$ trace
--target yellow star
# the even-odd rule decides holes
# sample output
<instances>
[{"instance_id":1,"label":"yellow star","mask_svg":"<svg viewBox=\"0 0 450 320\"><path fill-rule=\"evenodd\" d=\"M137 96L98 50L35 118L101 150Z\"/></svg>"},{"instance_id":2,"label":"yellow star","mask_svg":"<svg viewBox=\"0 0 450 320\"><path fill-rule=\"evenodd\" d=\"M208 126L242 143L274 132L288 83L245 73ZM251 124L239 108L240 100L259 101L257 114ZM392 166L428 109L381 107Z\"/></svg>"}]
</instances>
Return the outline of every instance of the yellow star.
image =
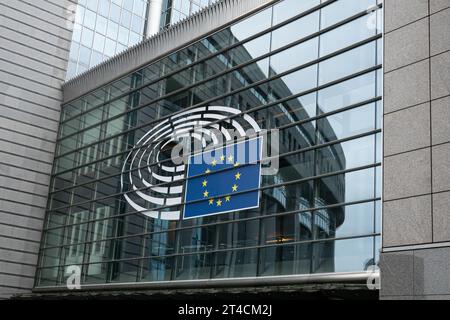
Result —
<instances>
[{"instance_id":1,"label":"yellow star","mask_svg":"<svg viewBox=\"0 0 450 320\"><path fill-rule=\"evenodd\" d=\"M236 180L240 180L241 176L241 173L238 172L235 176Z\"/></svg>"},{"instance_id":2,"label":"yellow star","mask_svg":"<svg viewBox=\"0 0 450 320\"><path fill-rule=\"evenodd\" d=\"M210 199L209 201L209 205L213 205L214 203L214 199Z\"/></svg>"},{"instance_id":3,"label":"yellow star","mask_svg":"<svg viewBox=\"0 0 450 320\"><path fill-rule=\"evenodd\" d=\"M208 169L204 172L207 174L211 173L210 169Z\"/></svg>"},{"instance_id":4,"label":"yellow star","mask_svg":"<svg viewBox=\"0 0 450 320\"><path fill-rule=\"evenodd\" d=\"M220 158L221 161L224 161L225 160L225 156L223 154Z\"/></svg>"},{"instance_id":5,"label":"yellow star","mask_svg":"<svg viewBox=\"0 0 450 320\"><path fill-rule=\"evenodd\" d=\"M238 188L239 187L235 184L232 188L233 192L236 192Z\"/></svg>"},{"instance_id":6,"label":"yellow star","mask_svg":"<svg viewBox=\"0 0 450 320\"><path fill-rule=\"evenodd\" d=\"M204 187L207 187L208 181L206 180L205 179L202 183L203 188Z\"/></svg>"},{"instance_id":7,"label":"yellow star","mask_svg":"<svg viewBox=\"0 0 450 320\"><path fill-rule=\"evenodd\" d=\"M203 194L206 199L209 195L209 192L207 191L206 190Z\"/></svg>"},{"instance_id":8,"label":"yellow star","mask_svg":"<svg viewBox=\"0 0 450 320\"><path fill-rule=\"evenodd\" d=\"M231 198L231 196L226 196L228 197L225 197L226 202L230 202Z\"/></svg>"},{"instance_id":9,"label":"yellow star","mask_svg":"<svg viewBox=\"0 0 450 320\"><path fill-rule=\"evenodd\" d=\"M241 164L237 163L233 165L235 166L233 167L236 167L241 166L239 165Z\"/></svg>"},{"instance_id":10,"label":"yellow star","mask_svg":"<svg viewBox=\"0 0 450 320\"><path fill-rule=\"evenodd\" d=\"M228 160L229 162L233 162L234 157L231 155L228 157Z\"/></svg>"},{"instance_id":11,"label":"yellow star","mask_svg":"<svg viewBox=\"0 0 450 320\"><path fill-rule=\"evenodd\" d=\"M218 199L216 203L218 207L222 206L222 202L219 198L219 201Z\"/></svg>"},{"instance_id":12,"label":"yellow star","mask_svg":"<svg viewBox=\"0 0 450 320\"><path fill-rule=\"evenodd\" d=\"M216 161L215 159L211 162L212 166L216 166L217 164L217 159Z\"/></svg>"}]
</instances>

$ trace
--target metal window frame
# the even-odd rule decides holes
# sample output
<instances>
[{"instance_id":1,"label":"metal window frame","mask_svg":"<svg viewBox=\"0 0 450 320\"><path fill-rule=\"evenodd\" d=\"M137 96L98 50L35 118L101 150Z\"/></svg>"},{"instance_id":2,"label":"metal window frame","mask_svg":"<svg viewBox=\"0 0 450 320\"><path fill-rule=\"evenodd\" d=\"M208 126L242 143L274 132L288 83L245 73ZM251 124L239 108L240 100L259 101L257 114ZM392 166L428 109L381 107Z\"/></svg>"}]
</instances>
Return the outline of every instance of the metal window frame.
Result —
<instances>
[{"instance_id":1,"label":"metal window frame","mask_svg":"<svg viewBox=\"0 0 450 320\"><path fill-rule=\"evenodd\" d=\"M108 72L107 68L114 68L115 65L124 61L117 61L129 59L129 55L147 55L145 51L149 51L149 47L158 44L163 47L167 46L169 41L170 48L163 52L152 52L156 57L136 67L131 67L118 77L115 77L111 80L101 84L96 83L91 90L83 93L70 93L76 97L68 99L63 102L63 106L81 98L86 97L100 88L106 86L111 85L126 78L129 74L140 71L161 61L169 55L182 51L190 46L203 40L216 33L223 31L244 19L252 16L268 8L277 4L281 0L245 0L253 2L247 5L235 3L241 0L223 0L215 3L188 18L185 22L173 25L161 33L148 39L140 44L133 47L121 54L84 74L81 74L63 84L63 88L69 90L80 91L84 88L73 88L71 87L83 86L82 80L97 80L92 78L98 78L102 77L102 73ZM201 23L207 24L208 31L204 32L204 25L202 29L202 34L177 47L173 47L172 41L179 42L178 38L182 36L183 28L185 24L192 28L198 28ZM299 18L331 4L339 0L327 0L277 25L287 24ZM234 15L230 21L223 22L217 27L212 26L211 23L204 21L212 15L222 16L227 14ZM216 52L207 58L233 48L242 43L239 42ZM267 29L249 37L242 42L250 41L267 32ZM231 12L235 7L237 12ZM183 69L178 69L173 72L181 71Z\"/></svg>"}]
</instances>

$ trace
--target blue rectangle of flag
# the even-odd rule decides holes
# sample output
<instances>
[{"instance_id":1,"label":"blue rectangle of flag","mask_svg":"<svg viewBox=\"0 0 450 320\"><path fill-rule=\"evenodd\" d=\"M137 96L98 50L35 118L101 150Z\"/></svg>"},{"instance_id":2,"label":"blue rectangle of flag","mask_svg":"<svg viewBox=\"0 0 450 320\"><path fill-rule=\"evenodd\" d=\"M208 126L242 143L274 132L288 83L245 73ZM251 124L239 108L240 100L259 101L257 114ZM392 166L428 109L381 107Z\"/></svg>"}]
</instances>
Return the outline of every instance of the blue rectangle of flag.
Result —
<instances>
[{"instance_id":1,"label":"blue rectangle of flag","mask_svg":"<svg viewBox=\"0 0 450 320\"><path fill-rule=\"evenodd\" d=\"M185 195L184 219L189 219L230 212L234 212L259 207L261 169L262 143L262 138L256 138L209 150L189 157Z\"/></svg>"}]
</instances>

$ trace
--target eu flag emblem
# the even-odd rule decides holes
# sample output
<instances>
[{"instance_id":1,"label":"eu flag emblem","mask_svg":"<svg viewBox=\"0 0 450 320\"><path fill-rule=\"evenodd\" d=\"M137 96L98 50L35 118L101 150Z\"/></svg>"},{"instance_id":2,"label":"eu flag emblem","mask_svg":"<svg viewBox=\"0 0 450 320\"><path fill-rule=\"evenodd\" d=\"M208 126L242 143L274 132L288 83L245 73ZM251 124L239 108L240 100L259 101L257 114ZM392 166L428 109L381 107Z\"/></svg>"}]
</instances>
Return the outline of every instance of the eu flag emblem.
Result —
<instances>
[{"instance_id":1,"label":"eu flag emblem","mask_svg":"<svg viewBox=\"0 0 450 320\"><path fill-rule=\"evenodd\" d=\"M244 141L191 156L188 165L185 193L184 219L189 219L230 212L234 212L259 207L261 169L262 139L257 138Z\"/></svg>"}]
</instances>

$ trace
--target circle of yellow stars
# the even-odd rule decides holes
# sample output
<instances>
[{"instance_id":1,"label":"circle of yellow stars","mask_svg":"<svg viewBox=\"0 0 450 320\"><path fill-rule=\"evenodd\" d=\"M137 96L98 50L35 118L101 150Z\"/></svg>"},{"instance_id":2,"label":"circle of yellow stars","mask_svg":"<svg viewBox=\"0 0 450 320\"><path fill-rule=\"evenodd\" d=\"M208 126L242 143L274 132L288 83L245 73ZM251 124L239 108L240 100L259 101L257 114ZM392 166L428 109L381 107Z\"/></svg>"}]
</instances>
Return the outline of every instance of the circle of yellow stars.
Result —
<instances>
[{"instance_id":1,"label":"circle of yellow stars","mask_svg":"<svg viewBox=\"0 0 450 320\"><path fill-rule=\"evenodd\" d=\"M231 196L225 196L223 200L221 198L217 199L211 198L208 201L210 206L215 205L220 208L223 204L223 201L229 202L231 201ZM204 190L203 195L204 198L208 198L210 194L208 190L207 191L208 183L207 176L202 182L202 186ZM223 155L219 158L222 163L227 159L228 163L233 163L234 159L235 158L231 155L227 158ZM237 183L235 183L231 188L231 192L237 192L239 187ZM219 163L214 157L210 164L212 167L216 167ZM237 181L241 180L242 174L238 171L236 175L235 173L235 181ZM206 175L209 175L212 171L208 168L205 172ZM237 162L233 164L235 168L239 167L241 165Z\"/></svg>"}]
</instances>

